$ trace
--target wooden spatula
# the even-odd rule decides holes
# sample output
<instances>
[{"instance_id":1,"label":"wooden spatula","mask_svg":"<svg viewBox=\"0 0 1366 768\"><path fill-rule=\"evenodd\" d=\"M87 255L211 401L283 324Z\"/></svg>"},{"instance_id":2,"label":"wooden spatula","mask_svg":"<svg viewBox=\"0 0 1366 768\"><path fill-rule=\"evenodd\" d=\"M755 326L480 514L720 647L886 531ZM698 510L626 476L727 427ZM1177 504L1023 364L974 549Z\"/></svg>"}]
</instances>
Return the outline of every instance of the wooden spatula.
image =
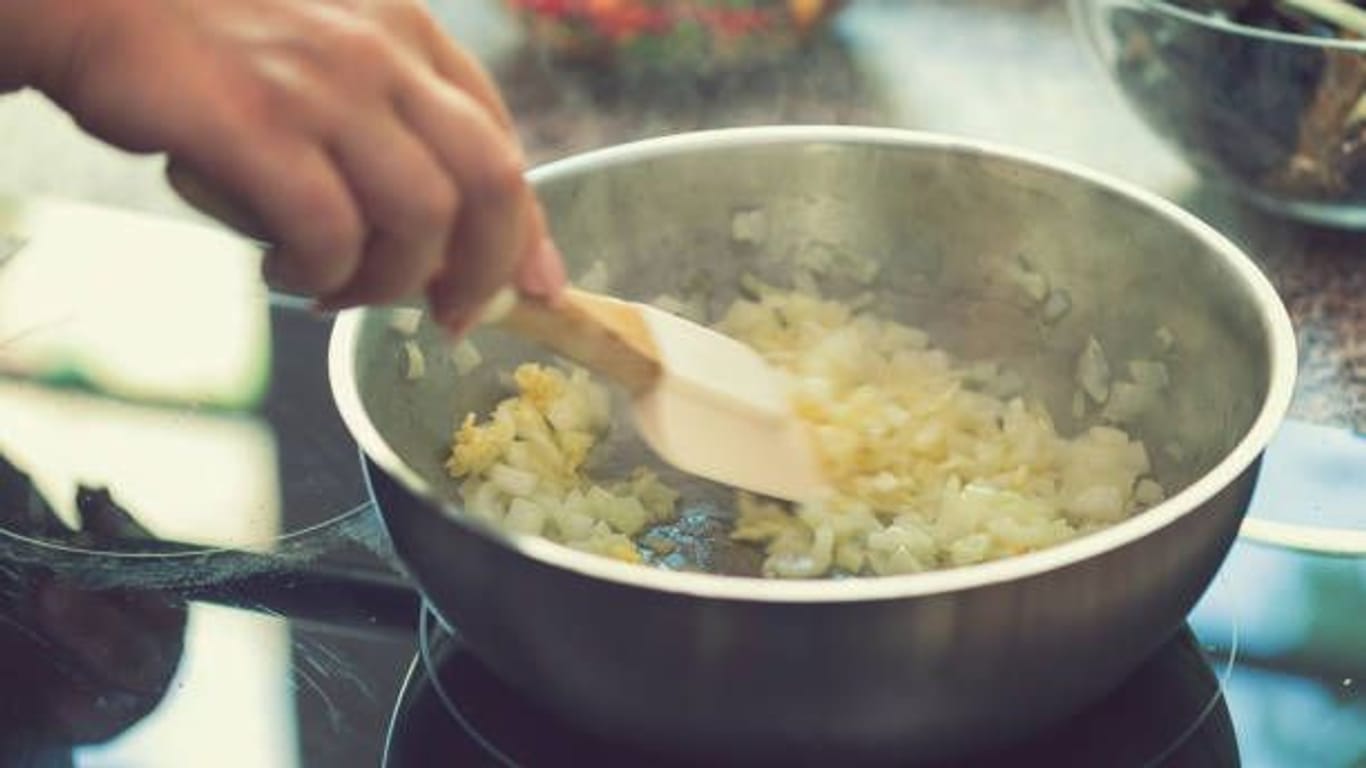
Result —
<instances>
[{"instance_id":1,"label":"wooden spatula","mask_svg":"<svg viewBox=\"0 0 1366 768\"><path fill-rule=\"evenodd\" d=\"M827 484L807 431L792 412L780 379L757 353L740 342L650 306L571 289L553 305L519 298L513 290L503 290L486 311L484 321L496 323L530 340L535 341L624 386L631 395L635 420L644 440L665 461L690 474L776 498L801 502L819 495ZM253 220L200 180L177 166L170 166L167 177L180 194L193 205L245 233L261 232Z\"/></svg>"},{"instance_id":2,"label":"wooden spatula","mask_svg":"<svg viewBox=\"0 0 1366 768\"><path fill-rule=\"evenodd\" d=\"M506 290L490 304L483 322L493 323L547 347L622 385L631 396L636 425L649 446L664 460L685 472L768 496L795 501L812 499L826 487L826 479L807 430L792 411L782 381L757 352L736 340L656 308L570 288L554 305L520 297Z\"/></svg>"}]
</instances>

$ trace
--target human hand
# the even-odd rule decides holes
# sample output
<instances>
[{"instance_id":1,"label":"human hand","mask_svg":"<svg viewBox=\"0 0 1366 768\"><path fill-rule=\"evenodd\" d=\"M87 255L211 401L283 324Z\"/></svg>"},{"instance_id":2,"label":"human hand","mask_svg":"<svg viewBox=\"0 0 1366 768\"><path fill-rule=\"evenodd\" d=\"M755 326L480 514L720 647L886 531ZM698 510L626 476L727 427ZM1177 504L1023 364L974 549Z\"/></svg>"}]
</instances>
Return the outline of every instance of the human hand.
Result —
<instances>
[{"instance_id":1,"label":"human hand","mask_svg":"<svg viewBox=\"0 0 1366 768\"><path fill-rule=\"evenodd\" d=\"M274 245L265 265L268 279L280 289L316 296L325 308L389 302L425 293L437 320L459 330L497 289L512 281L531 296L551 297L564 283L564 271L536 202L523 177L523 158L506 109L484 69L442 32L418 0L19 0L28 9L31 37L46 41L29 56L28 79L69 111L86 130L129 151L168 152L180 190L200 206L220 197L260 229L251 233Z\"/></svg>"}]
</instances>

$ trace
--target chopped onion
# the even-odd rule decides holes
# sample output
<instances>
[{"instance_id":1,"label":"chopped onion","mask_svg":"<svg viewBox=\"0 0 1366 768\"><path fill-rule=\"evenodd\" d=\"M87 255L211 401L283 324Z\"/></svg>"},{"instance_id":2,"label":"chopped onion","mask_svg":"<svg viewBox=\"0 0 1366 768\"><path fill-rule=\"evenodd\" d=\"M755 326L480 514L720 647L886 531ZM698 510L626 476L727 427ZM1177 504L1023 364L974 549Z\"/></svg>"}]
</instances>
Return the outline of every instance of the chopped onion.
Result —
<instances>
[{"instance_id":1,"label":"chopped onion","mask_svg":"<svg viewBox=\"0 0 1366 768\"><path fill-rule=\"evenodd\" d=\"M391 310L389 326L393 331L406 336L413 336L419 328L423 317L423 311L419 309L402 307Z\"/></svg>"},{"instance_id":2,"label":"chopped onion","mask_svg":"<svg viewBox=\"0 0 1366 768\"><path fill-rule=\"evenodd\" d=\"M1079 388L1074 391L1072 400L1070 413L1074 419L1079 420L1083 419L1086 414L1087 399L1085 393Z\"/></svg>"},{"instance_id":3,"label":"chopped onion","mask_svg":"<svg viewBox=\"0 0 1366 768\"><path fill-rule=\"evenodd\" d=\"M1108 421L1120 424L1133 424L1155 404L1158 392L1156 388L1142 386L1128 381L1114 382L1110 394L1101 415Z\"/></svg>"},{"instance_id":4,"label":"chopped onion","mask_svg":"<svg viewBox=\"0 0 1366 768\"><path fill-rule=\"evenodd\" d=\"M1018 264L1009 265L1006 270L1007 277L1024 291L1030 300L1036 303L1041 303L1045 301L1049 292L1049 286L1047 278L1043 275L1029 269L1021 259Z\"/></svg>"},{"instance_id":5,"label":"chopped onion","mask_svg":"<svg viewBox=\"0 0 1366 768\"><path fill-rule=\"evenodd\" d=\"M464 376L470 374L482 364L483 358L477 347L468 339L460 339L451 348L451 359L458 375Z\"/></svg>"},{"instance_id":6,"label":"chopped onion","mask_svg":"<svg viewBox=\"0 0 1366 768\"><path fill-rule=\"evenodd\" d=\"M1160 390L1166 389L1170 383L1170 378L1167 366L1161 362L1145 360L1131 360L1128 364L1128 369L1131 380L1137 385Z\"/></svg>"},{"instance_id":7,"label":"chopped onion","mask_svg":"<svg viewBox=\"0 0 1366 768\"><path fill-rule=\"evenodd\" d=\"M981 562L987 559L989 549L991 545L991 537L985 533L974 533L952 542L949 546L948 559L954 566L963 566Z\"/></svg>"},{"instance_id":8,"label":"chopped onion","mask_svg":"<svg viewBox=\"0 0 1366 768\"><path fill-rule=\"evenodd\" d=\"M488 483L478 483L470 491L465 493L466 507L467 511L475 517L495 525L501 524L505 515L505 507L501 494L496 486Z\"/></svg>"},{"instance_id":9,"label":"chopped onion","mask_svg":"<svg viewBox=\"0 0 1366 768\"><path fill-rule=\"evenodd\" d=\"M705 304L700 301L685 301L670 294L660 294L648 303L661 310L695 322L706 322Z\"/></svg>"},{"instance_id":10,"label":"chopped onion","mask_svg":"<svg viewBox=\"0 0 1366 768\"><path fill-rule=\"evenodd\" d=\"M598 293L606 292L610 286L610 276L606 263L601 260L595 260L586 271L573 281L576 286L586 291Z\"/></svg>"},{"instance_id":11,"label":"chopped onion","mask_svg":"<svg viewBox=\"0 0 1366 768\"><path fill-rule=\"evenodd\" d=\"M1092 335L1087 341L1077 363L1076 379L1081 388L1091 400L1097 403L1104 403L1108 397L1110 385L1110 368L1099 342Z\"/></svg>"},{"instance_id":12,"label":"chopped onion","mask_svg":"<svg viewBox=\"0 0 1366 768\"><path fill-rule=\"evenodd\" d=\"M817 241L809 243L798 251L792 261L792 266L796 272L806 272L814 276L848 278L862 285L869 285L880 271L881 265L877 260L865 254L838 247L830 243Z\"/></svg>"},{"instance_id":13,"label":"chopped onion","mask_svg":"<svg viewBox=\"0 0 1366 768\"><path fill-rule=\"evenodd\" d=\"M405 363L404 375L407 380L414 381L424 377L426 372L425 358L421 348L417 342L413 340L404 341L403 347Z\"/></svg>"},{"instance_id":14,"label":"chopped onion","mask_svg":"<svg viewBox=\"0 0 1366 768\"><path fill-rule=\"evenodd\" d=\"M739 286L741 293L751 299L759 299L768 294L775 292L775 289L765 283L754 274L746 272L741 275L739 279Z\"/></svg>"},{"instance_id":15,"label":"chopped onion","mask_svg":"<svg viewBox=\"0 0 1366 768\"><path fill-rule=\"evenodd\" d=\"M665 556L671 554L678 549L678 543L674 540L658 534L646 534L640 538L640 544L658 555Z\"/></svg>"},{"instance_id":16,"label":"chopped onion","mask_svg":"<svg viewBox=\"0 0 1366 768\"><path fill-rule=\"evenodd\" d=\"M736 210L732 215L730 230L731 240L737 243L752 244L761 244L766 240L768 227L767 216L762 208Z\"/></svg>"},{"instance_id":17,"label":"chopped onion","mask_svg":"<svg viewBox=\"0 0 1366 768\"><path fill-rule=\"evenodd\" d=\"M1071 300L1067 292L1062 290L1053 290L1049 294L1042 309L1042 314L1045 322L1050 324L1058 322L1071 310Z\"/></svg>"},{"instance_id":18,"label":"chopped onion","mask_svg":"<svg viewBox=\"0 0 1366 768\"><path fill-rule=\"evenodd\" d=\"M1164 489L1151 477L1147 449L1118 428L1094 425L1072 438L1059 434L1041 404L1020 398L1025 381L993 361L963 364L931 345L924 331L877 318L802 290L780 291L748 275L741 280L747 299L734 302L717 327L759 351L787 377L795 412L809 423L832 484L822 499L793 507L739 493L732 538L762 547L766 577L811 578L835 574L893 574L972 564L1050 546L1116 521L1162 498ZM641 560L641 547L653 548L652 527L676 518L679 494L643 467L614 482L590 477L588 455L609 427L608 394L582 371L524 364L507 380L517 391L482 422L472 417L458 425L448 465L475 513L516 531L533 532L580 550L634 562ZM1098 340L1090 337L1077 362L1073 415L1081 422L1093 402L1101 404L1100 415L1115 422L1142 414L1170 384L1165 364L1149 360L1129 360L1123 380L1111 381L1111 369ZM811 248L806 253L821 270L842 264L835 249ZM666 294L655 301L667 311L683 308ZM802 264L798 274L824 274Z\"/></svg>"},{"instance_id":19,"label":"chopped onion","mask_svg":"<svg viewBox=\"0 0 1366 768\"><path fill-rule=\"evenodd\" d=\"M538 479L536 475L526 471L513 468L505 464L495 464L488 470L487 475L491 483L508 496L516 498L528 497L536 490Z\"/></svg>"},{"instance_id":20,"label":"chopped onion","mask_svg":"<svg viewBox=\"0 0 1366 768\"><path fill-rule=\"evenodd\" d=\"M538 504L525 498L514 498L510 504L504 522L504 527L508 530L519 533L534 535L541 535L546 525L547 517L545 512Z\"/></svg>"},{"instance_id":21,"label":"chopped onion","mask_svg":"<svg viewBox=\"0 0 1366 768\"><path fill-rule=\"evenodd\" d=\"M1150 506L1161 502L1165 497L1165 492L1161 485L1149 478L1145 478L1138 481L1133 494L1135 502L1144 506Z\"/></svg>"},{"instance_id":22,"label":"chopped onion","mask_svg":"<svg viewBox=\"0 0 1366 768\"><path fill-rule=\"evenodd\" d=\"M1170 383L1166 366L1162 363L1145 360L1133 360L1128 362L1129 380L1116 382L1112 385L1109 399L1103 412L1103 417L1114 423L1131 424L1137 422L1143 415L1159 405L1162 395Z\"/></svg>"},{"instance_id":23,"label":"chopped onion","mask_svg":"<svg viewBox=\"0 0 1366 768\"><path fill-rule=\"evenodd\" d=\"M793 287L797 292L813 296L819 295L820 291L815 278L811 273L805 270L798 269L794 271L792 277Z\"/></svg>"},{"instance_id":24,"label":"chopped onion","mask_svg":"<svg viewBox=\"0 0 1366 768\"><path fill-rule=\"evenodd\" d=\"M1071 515L1086 521L1112 522L1119 521L1125 512L1124 495L1120 489L1111 485L1098 485L1087 488L1071 500L1066 506L1066 511Z\"/></svg>"},{"instance_id":25,"label":"chopped onion","mask_svg":"<svg viewBox=\"0 0 1366 768\"><path fill-rule=\"evenodd\" d=\"M1155 333L1155 340L1158 350L1163 353L1167 353L1173 350L1176 340L1175 336L1171 330L1165 326L1160 326Z\"/></svg>"}]
</instances>

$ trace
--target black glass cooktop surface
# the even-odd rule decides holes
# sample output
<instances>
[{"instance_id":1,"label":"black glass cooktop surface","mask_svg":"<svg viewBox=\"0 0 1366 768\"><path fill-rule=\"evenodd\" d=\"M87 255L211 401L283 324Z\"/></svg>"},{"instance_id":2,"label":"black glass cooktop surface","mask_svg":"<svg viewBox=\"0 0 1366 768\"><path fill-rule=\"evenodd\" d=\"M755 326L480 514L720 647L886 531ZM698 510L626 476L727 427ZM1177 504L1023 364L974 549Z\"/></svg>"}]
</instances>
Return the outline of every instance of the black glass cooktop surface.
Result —
<instances>
[{"instance_id":1,"label":"black glass cooktop surface","mask_svg":"<svg viewBox=\"0 0 1366 768\"><path fill-rule=\"evenodd\" d=\"M452 633L434 628L409 670L386 743L385 768L432 765L436 755L460 765L545 766L576 764L603 766L682 766L695 764L686 759L585 735L499 682ZM1009 749L977 752L955 765L990 766L1050 765L1054 766L1151 765L1233 766L1238 764L1237 740L1221 684L1233 668L1237 650L1229 649L1221 659L1200 646L1190 628L1184 628L1113 693L1066 722ZM828 766L842 763L838 755L807 756L800 758ZM890 756L889 764L918 764Z\"/></svg>"},{"instance_id":2,"label":"black glass cooktop surface","mask_svg":"<svg viewBox=\"0 0 1366 768\"><path fill-rule=\"evenodd\" d=\"M6 465L0 534L0 766L255 766L260 768L470 765L668 765L670 756L642 753L581 735L497 683L453 635L431 628L425 664L418 644L420 605L391 562L377 514L369 504L354 448L330 403L323 365L329 322L303 308L272 306L271 386L251 417L122 401L103 406L77 390L53 392L52 419L79 408L147 430L138 450L175 467L159 474L120 454L133 444L105 446L120 463L101 484L65 490ZM1366 700L1359 694L1366 671L1366 559L1348 554L1329 556L1242 539L1185 628L1113 694L1061 726L1007 752L973 757L971 765L1137 765L1366 766ZM1318 427L1291 424L1273 449L1253 517L1293 524L1295 500L1331 500L1366 471L1359 438L1316 439ZM195 541L167 534L182 513L200 521ZM30 385L6 384L0 400L38 397ZM247 504L253 520L238 529L230 517L234 504Z\"/></svg>"}]
</instances>

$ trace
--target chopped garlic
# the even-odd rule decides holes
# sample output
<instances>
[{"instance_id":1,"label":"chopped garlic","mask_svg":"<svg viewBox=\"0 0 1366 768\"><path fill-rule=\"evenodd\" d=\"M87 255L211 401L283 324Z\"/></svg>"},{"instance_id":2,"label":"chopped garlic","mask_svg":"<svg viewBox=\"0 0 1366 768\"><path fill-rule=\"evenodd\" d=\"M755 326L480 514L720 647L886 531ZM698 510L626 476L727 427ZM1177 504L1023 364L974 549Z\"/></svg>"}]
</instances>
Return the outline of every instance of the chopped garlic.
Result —
<instances>
[{"instance_id":1,"label":"chopped garlic","mask_svg":"<svg viewBox=\"0 0 1366 768\"><path fill-rule=\"evenodd\" d=\"M462 494L471 513L513 532L541 535L579 549L637 563L641 557L629 537L674 518L678 494L645 468L636 469L627 479L609 486L594 484L582 471L583 462L608 425L609 405L606 392L578 368L568 373L555 368L529 364L518 367L512 377L519 394L500 403L484 424L472 413L463 418L456 431L446 469L455 477L464 479Z\"/></svg>"}]
</instances>

